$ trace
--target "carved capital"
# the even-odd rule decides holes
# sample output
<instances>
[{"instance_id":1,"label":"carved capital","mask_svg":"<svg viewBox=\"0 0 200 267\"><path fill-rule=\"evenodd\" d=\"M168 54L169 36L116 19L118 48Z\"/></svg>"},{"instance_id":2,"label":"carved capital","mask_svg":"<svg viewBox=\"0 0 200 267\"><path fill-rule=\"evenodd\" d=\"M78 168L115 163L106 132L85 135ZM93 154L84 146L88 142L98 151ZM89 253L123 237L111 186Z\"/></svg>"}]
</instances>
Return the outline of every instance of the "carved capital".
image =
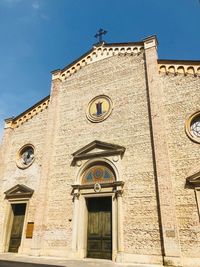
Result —
<instances>
[{"instance_id":1,"label":"carved capital","mask_svg":"<svg viewBox=\"0 0 200 267\"><path fill-rule=\"evenodd\" d=\"M115 191L115 197L118 198L123 196L123 189L119 189Z\"/></svg>"},{"instance_id":2,"label":"carved capital","mask_svg":"<svg viewBox=\"0 0 200 267\"><path fill-rule=\"evenodd\" d=\"M73 200L74 202L77 198L78 201L80 194L79 192L75 192L74 194L73 192Z\"/></svg>"}]
</instances>

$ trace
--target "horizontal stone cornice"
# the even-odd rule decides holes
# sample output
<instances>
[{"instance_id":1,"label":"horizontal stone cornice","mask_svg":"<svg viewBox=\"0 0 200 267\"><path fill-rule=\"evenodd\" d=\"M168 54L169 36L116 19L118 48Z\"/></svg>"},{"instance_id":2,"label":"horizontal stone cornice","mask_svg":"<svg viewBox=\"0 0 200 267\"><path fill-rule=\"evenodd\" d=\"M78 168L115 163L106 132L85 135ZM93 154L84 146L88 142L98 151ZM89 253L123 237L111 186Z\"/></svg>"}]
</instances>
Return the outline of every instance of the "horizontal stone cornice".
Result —
<instances>
[{"instance_id":1,"label":"horizontal stone cornice","mask_svg":"<svg viewBox=\"0 0 200 267\"><path fill-rule=\"evenodd\" d=\"M200 184L200 171L197 172L187 177L186 180L188 183L196 187L197 185L199 188Z\"/></svg>"},{"instance_id":2,"label":"horizontal stone cornice","mask_svg":"<svg viewBox=\"0 0 200 267\"><path fill-rule=\"evenodd\" d=\"M200 76L200 61L179 60L158 60L158 69L160 74L164 74L185 75L192 75L197 77Z\"/></svg>"},{"instance_id":3,"label":"horizontal stone cornice","mask_svg":"<svg viewBox=\"0 0 200 267\"><path fill-rule=\"evenodd\" d=\"M93 63L103 59L111 57L115 55L128 55L126 54L132 55L137 54L143 52L144 48L144 46L143 42L139 42L133 43L135 42L123 43L117 43L107 44L103 42L100 44L94 45L93 48L79 58L75 61L61 70L56 70L52 72L52 80L56 79L60 79L64 81L73 74L85 66Z\"/></svg>"},{"instance_id":4,"label":"horizontal stone cornice","mask_svg":"<svg viewBox=\"0 0 200 267\"><path fill-rule=\"evenodd\" d=\"M50 100L50 96L45 97L45 98L38 102L34 105L20 114L16 117L5 119L5 128L13 128L13 129L18 127L24 123L31 119L35 116L40 112L41 112L48 107Z\"/></svg>"}]
</instances>

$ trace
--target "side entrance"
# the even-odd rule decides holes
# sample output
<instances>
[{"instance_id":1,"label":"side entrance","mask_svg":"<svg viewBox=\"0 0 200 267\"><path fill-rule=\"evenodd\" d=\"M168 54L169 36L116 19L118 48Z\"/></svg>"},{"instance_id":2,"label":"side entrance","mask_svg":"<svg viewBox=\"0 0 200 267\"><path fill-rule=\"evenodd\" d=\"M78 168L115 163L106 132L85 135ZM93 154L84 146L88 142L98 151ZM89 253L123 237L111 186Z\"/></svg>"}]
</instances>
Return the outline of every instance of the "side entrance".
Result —
<instances>
[{"instance_id":1,"label":"side entrance","mask_svg":"<svg viewBox=\"0 0 200 267\"><path fill-rule=\"evenodd\" d=\"M24 204L12 204L12 213L13 221L12 225L10 239L8 252L18 252L19 247L21 243L22 234L24 221L26 206L26 204L22 203Z\"/></svg>"},{"instance_id":2,"label":"side entrance","mask_svg":"<svg viewBox=\"0 0 200 267\"><path fill-rule=\"evenodd\" d=\"M87 198L88 219L87 250L87 257L91 258L112 259L112 197L95 197L93 198Z\"/></svg>"}]
</instances>

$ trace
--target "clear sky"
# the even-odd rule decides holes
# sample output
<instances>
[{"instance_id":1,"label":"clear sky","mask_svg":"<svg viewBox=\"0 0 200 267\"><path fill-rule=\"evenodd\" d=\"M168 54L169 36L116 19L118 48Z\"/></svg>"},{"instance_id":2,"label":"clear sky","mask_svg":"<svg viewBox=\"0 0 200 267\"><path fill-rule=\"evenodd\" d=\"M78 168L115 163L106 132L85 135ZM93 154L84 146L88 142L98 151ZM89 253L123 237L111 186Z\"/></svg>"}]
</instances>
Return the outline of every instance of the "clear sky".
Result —
<instances>
[{"instance_id":1,"label":"clear sky","mask_svg":"<svg viewBox=\"0 0 200 267\"><path fill-rule=\"evenodd\" d=\"M14 116L16 116L49 94L50 91L51 71L66 66L78 57L89 50L96 41L94 35L100 27L109 31L104 38L106 42L118 42L139 41L150 35L156 34L158 38L159 42L158 52L161 59L183 59L200 60L200 0L0 0L0 64L1 68L0 75L0 132L4 123L3 119Z\"/></svg>"}]
</instances>

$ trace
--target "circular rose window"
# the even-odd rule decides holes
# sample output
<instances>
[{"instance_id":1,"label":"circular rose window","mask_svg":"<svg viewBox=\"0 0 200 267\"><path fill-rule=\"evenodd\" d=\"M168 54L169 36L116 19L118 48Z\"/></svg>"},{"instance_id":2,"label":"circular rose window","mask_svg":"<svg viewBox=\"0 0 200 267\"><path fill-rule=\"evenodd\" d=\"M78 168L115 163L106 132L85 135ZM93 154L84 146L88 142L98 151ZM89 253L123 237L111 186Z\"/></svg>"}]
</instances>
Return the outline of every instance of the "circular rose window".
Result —
<instances>
[{"instance_id":1,"label":"circular rose window","mask_svg":"<svg viewBox=\"0 0 200 267\"><path fill-rule=\"evenodd\" d=\"M196 142L200 143L200 111L199 111L195 113L190 116L186 122L186 132L190 139L191 139Z\"/></svg>"},{"instance_id":2,"label":"circular rose window","mask_svg":"<svg viewBox=\"0 0 200 267\"><path fill-rule=\"evenodd\" d=\"M200 117L198 117L194 119L191 123L191 127L189 128L191 128L191 132L193 136L198 137L200 137Z\"/></svg>"},{"instance_id":3,"label":"circular rose window","mask_svg":"<svg viewBox=\"0 0 200 267\"><path fill-rule=\"evenodd\" d=\"M22 147L19 151L17 157L17 165L19 168L23 168L24 169L28 167L33 163L34 159L34 147L31 145L26 145Z\"/></svg>"}]
</instances>

